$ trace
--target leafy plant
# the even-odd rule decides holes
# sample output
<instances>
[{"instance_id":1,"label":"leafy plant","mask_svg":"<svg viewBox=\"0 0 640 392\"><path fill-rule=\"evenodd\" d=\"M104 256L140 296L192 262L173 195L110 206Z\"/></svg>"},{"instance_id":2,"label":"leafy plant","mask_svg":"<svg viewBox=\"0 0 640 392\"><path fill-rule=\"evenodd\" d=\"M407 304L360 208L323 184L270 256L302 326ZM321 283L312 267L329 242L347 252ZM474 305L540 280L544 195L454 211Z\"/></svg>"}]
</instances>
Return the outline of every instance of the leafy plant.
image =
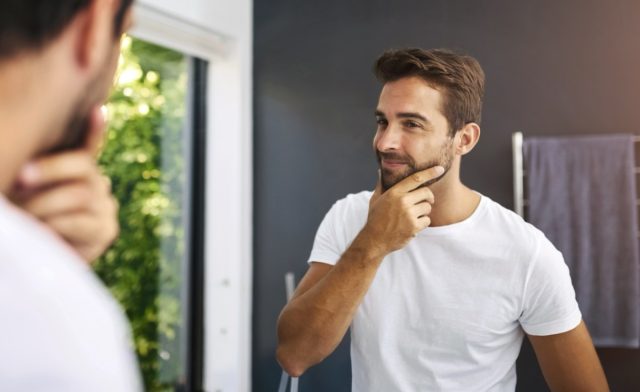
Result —
<instances>
[{"instance_id":1,"label":"leafy plant","mask_svg":"<svg viewBox=\"0 0 640 392\"><path fill-rule=\"evenodd\" d=\"M183 54L130 37L124 37L117 81L107 106L109 126L99 164L112 180L113 191L120 204L119 216L121 231L119 238L110 249L95 265L95 270L124 308L131 323L135 347L147 391L173 391L173 385L184 373L184 360L181 349L183 320L182 291L183 262L185 253L184 210L185 164L184 133L187 81L187 60Z\"/></svg>"}]
</instances>

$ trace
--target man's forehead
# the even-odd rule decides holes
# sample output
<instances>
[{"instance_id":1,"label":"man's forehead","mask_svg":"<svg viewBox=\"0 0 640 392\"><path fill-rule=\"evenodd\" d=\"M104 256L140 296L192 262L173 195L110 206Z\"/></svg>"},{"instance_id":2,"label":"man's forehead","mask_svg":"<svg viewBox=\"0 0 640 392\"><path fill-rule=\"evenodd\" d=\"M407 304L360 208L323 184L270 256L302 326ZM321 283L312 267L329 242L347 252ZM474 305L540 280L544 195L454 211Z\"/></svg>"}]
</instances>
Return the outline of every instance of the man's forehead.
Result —
<instances>
[{"instance_id":1,"label":"man's forehead","mask_svg":"<svg viewBox=\"0 0 640 392\"><path fill-rule=\"evenodd\" d=\"M422 79L415 77L411 77L389 82L384 85L380 94L377 110L387 115L402 112L415 112L428 114L439 110L441 102L441 93Z\"/></svg>"}]
</instances>

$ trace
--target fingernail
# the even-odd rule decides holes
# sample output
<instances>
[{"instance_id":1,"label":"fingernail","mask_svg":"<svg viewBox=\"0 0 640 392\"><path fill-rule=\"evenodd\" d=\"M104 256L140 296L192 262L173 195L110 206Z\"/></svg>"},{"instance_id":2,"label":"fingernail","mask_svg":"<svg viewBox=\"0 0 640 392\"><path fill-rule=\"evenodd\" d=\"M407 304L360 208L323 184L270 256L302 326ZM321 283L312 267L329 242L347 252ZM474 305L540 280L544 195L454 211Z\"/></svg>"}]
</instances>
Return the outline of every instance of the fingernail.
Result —
<instances>
[{"instance_id":1,"label":"fingernail","mask_svg":"<svg viewBox=\"0 0 640 392\"><path fill-rule=\"evenodd\" d=\"M445 170L444 167L440 166L436 166L435 169L436 174L439 175L443 174Z\"/></svg>"},{"instance_id":2,"label":"fingernail","mask_svg":"<svg viewBox=\"0 0 640 392\"><path fill-rule=\"evenodd\" d=\"M32 163L27 163L23 168L20 173L19 177L22 182L28 184L32 184L38 182L39 178L39 171L36 165Z\"/></svg>"}]
</instances>

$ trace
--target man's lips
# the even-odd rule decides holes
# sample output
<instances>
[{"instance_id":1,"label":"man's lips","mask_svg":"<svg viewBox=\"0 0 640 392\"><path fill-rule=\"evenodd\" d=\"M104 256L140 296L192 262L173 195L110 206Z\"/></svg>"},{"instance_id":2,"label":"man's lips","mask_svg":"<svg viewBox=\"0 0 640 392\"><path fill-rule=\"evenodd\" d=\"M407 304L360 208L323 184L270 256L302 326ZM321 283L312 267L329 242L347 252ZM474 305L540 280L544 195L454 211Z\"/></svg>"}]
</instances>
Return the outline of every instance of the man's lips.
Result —
<instances>
[{"instance_id":1,"label":"man's lips","mask_svg":"<svg viewBox=\"0 0 640 392\"><path fill-rule=\"evenodd\" d=\"M403 167L407 165L407 162L399 160L394 160L382 159L381 161L381 165L383 168L394 169Z\"/></svg>"}]
</instances>

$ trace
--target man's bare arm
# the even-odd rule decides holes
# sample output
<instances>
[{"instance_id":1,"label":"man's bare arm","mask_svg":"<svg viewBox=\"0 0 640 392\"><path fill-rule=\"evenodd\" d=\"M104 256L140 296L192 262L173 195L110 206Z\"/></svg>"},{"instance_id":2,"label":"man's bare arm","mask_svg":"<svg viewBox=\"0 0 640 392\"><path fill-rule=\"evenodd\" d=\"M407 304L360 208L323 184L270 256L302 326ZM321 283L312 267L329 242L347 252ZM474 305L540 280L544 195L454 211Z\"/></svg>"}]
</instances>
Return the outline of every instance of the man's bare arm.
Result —
<instances>
[{"instance_id":1,"label":"man's bare arm","mask_svg":"<svg viewBox=\"0 0 640 392\"><path fill-rule=\"evenodd\" d=\"M299 376L310 367L320 362L333 351L345 335L357 308L368 289L382 260L380 256L372 256L354 242L335 266L319 263L312 263L290 303L283 310L278 321L278 339L277 358L283 368L292 376Z\"/></svg>"},{"instance_id":2,"label":"man's bare arm","mask_svg":"<svg viewBox=\"0 0 640 392\"><path fill-rule=\"evenodd\" d=\"M358 307L369 288L382 261L387 254L403 247L420 231L429 226L431 207L434 201L433 193L426 187L420 185L440 175L444 170L440 167L433 167L408 177L382 194L380 180L371 199L367 223L334 267L317 263L312 264L292 299L283 310L278 321L278 339L277 358L282 367L292 376L299 376L310 367L320 362L334 350L344 336Z\"/></svg>"},{"instance_id":3,"label":"man's bare arm","mask_svg":"<svg viewBox=\"0 0 640 392\"><path fill-rule=\"evenodd\" d=\"M581 322L575 329L564 333L547 336L537 336L529 335L528 337L534 349L544 376L552 392L608 392L609 390L605 375L585 324Z\"/></svg>"}]
</instances>

